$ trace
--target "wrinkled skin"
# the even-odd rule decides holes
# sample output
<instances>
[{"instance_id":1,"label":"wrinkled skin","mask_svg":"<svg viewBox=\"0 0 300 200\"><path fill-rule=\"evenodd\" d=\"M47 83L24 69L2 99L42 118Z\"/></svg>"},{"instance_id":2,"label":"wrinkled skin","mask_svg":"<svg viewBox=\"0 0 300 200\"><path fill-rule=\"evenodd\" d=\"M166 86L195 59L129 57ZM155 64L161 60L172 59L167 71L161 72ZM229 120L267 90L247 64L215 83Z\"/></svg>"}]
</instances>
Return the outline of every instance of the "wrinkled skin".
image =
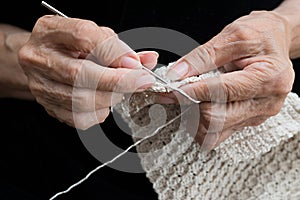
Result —
<instances>
[{"instance_id":1,"label":"wrinkled skin","mask_svg":"<svg viewBox=\"0 0 300 200\"><path fill-rule=\"evenodd\" d=\"M18 59L17 55L18 51L22 46L26 42L30 36L30 34L22 29L6 24L0 24L0 98L4 97L32 100L34 99L29 89L27 84L28 80L22 69L18 63Z\"/></svg>"},{"instance_id":2,"label":"wrinkled skin","mask_svg":"<svg viewBox=\"0 0 300 200\"><path fill-rule=\"evenodd\" d=\"M156 79L143 70L139 69L140 63L150 68L155 67L159 55L155 52L141 52L137 54L118 38L116 34L110 29L106 27L100 27L91 21L71 18L65 18L57 16L43 16L37 22L28 41L19 51L19 62L28 78L28 84L32 94L37 101L42 104L50 115L71 126L81 129L86 129L105 120L109 114L109 107L122 99L123 93L138 91L142 91L153 84Z\"/></svg>"},{"instance_id":3,"label":"wrinkled skin","mask_svg":"<svg viewBox=\"0 0 300 200\"><path fill-rule=\"evenodd\" d=\"M249 126L255 126L262 123L271 116L276 115L280 110L287 95L291 91L295 75L289 55L291 43L291 31L289 26L287 20L275 12L269 11L257 11L240 18L228 25L217 35L209 41L195 49L175 63L168 73L169 77L174 80L182 79L191 76L201 74L220 67L224 68L226 72L220 76L215 78L211 78L181 87L186 92L195 98L203 102L199 105L200 115L200 119L198 131L196 139L206 151L214 148L227 138L235 131L240 130L244 127ZM180 102L186 99L175 93L166 95L169 97L178 98Z\"/></svg>"}]
</instances>

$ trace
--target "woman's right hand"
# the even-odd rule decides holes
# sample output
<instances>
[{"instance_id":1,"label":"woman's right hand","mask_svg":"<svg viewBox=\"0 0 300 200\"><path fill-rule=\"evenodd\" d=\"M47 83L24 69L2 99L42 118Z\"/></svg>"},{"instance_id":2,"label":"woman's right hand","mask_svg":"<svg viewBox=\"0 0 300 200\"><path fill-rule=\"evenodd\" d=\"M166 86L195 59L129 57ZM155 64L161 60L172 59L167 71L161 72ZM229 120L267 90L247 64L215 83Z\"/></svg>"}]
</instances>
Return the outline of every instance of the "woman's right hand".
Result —
<instances>
[{"instance_id":1,"label":"woman's right hand","mask_svg":"<svg viewBox=\"0 0 300 200\"><path fill-rule=\"evenodd\" d=\"M28 79L29 88L36 99L46 110L50 115L65 123L80 129L86 129L105 120L109 113L109 107L122 99L124 93L144 90L155 82L155 78L145 71L139 68L140 63L150 68L155 67L159 55L155 52L142 52L137 54L124 43L118 37L110 28L104 27L100 27L91 21L72 18L65 18L53 15L41 17L37 22L33 29L30 39L19 51L19 61Z\"/></svg>"}]
</instances>

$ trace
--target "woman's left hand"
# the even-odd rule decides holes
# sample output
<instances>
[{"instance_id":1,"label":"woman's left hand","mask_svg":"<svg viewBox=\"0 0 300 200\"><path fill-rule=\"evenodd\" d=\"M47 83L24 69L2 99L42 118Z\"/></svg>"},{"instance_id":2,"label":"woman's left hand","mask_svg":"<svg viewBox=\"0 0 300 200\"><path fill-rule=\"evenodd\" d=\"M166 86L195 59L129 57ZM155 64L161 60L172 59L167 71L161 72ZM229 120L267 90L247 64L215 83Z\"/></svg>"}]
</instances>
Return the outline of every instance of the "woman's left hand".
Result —
<instances>
[{"instance_id":1,"label":"woman's left hand","mask_svg":"<svg viewBox=\"0 0 300 200\"><path fill-rule=\"evenodd\" d=\"M291 47L291 28L287 20L276 12L270 11L257 11L240 18L228 25L217 35L209 41L195 49L175 63L167 74L171 79L176 80L204 73L223 66L226 72L218 77L210 78L181 87L185 92L202 102L200 105L200 121L197 134L196 139L205 149L210 150L214 148L227 138L235 131L247 126L255 126L260 124L270 117L277 114L280 110L287 95L291 91L294 80L294 73L292 64L289 57L289 51ZM175 98L185 98L177 94Z\"/></svg>"}]
</instances>

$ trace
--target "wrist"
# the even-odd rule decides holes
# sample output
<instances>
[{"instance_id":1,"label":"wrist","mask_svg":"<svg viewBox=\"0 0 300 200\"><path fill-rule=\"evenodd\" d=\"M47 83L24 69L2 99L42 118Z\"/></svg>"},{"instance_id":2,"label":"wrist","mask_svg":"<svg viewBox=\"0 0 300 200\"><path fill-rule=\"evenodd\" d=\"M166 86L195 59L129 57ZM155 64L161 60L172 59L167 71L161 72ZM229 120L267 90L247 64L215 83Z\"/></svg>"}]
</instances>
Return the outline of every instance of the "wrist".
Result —
<instances>
[{"instance_id":1,"label":"wrist","mask_svg":"<svg viewBox=\"0 0 300 200\"><path fill-rule=\"evenodd\" d=\"M18 33L14 33L6 34L5 41L5 46L6 50L13 53L17 55L20 49L28 40L30 36L30 33L28 32L16 32Z\"/></svg>"},{"instance_id":2,"label":"wrist","mask_svg":"<svg viewBox=\"0 0 300 200\"><path fill-rule=\"evenodd\" d=\"M30 91L28 87L28 82L27 77L19 64L18 59L18 52L20 48L24 45L29 38L30 34L29 32L7 25L0 25L0 85L0 93L1 91L0 97L8 97L26 99L32 99Z\"/></svg>"},{"instance_id":3,"label":"wrist","mask_svg":"<svg viewBox=\"0 0 300 200\"><path fill-rule=\"evenodd\" d=\"M300 1L298 0L286 0L282 5L272 11L273 12L283 18L286 22L289 34L288 35L290 42L289 48L289 52L290 58L295 58L300 57L300 5Z\"/></svg>"}]
</instances>

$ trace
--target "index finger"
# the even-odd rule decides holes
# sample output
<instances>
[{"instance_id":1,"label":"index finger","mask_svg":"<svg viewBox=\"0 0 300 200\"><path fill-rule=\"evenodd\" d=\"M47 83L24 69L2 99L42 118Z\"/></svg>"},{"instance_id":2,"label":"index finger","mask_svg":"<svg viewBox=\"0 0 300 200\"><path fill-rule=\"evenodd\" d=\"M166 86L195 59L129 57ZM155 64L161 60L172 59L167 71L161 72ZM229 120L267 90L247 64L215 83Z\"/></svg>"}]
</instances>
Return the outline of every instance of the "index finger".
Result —
<instances>
[{"instance_id":1,"label":"index finger","mask_svg":"<svg viewBox=\"0 0 300 200\"><path fill-rule=\"evenodd\" d=\"M171 80L180 80L190 76L198 75L207 72L214 70L222 66L238 59L246 57L250 57L259 53L261 42L260 40L246 40L238 35L242 33L235 33L241 30L234 25L230 24L220 33L214 37L206 43L194 49L189 53L181 58L173 64L167 75Z\"/></svg>"},{"instance_id":2,"label":"index finger","mask_svg":"<svg viewBox=\"0 0 300 200\"><path fill-rule=\"evenodd\" d=\"M156 81L156 79L146 71L141 69L114 68L103 67L92 62L87 60L83 60L79 62L72 62L72 66L80 70L75 72L73 76L74 86L79 87L86 87L105 91L116 92L129 92L142 91L153 85Z\"/></svg>"},{"instance_id":3,"label":"index finger","mask_svg":"<svg viewBox=\"0 0 300 200\"><path fill-rule=\"evenodd\" d=\"M249 64L249 68L238 71L227 73L222 74L216 77L209 78L196 82L181 87L185 92L197 99L201 101L211 101L222 102L239 101L253 98L257 98L266 97L270 95L286 95L291 89L293 80L286 81L282 81L282 74L289 74L285 71L276 71L272 65L268 66L268 64L262 63L255 63L250 65Z\"/></svg>"},{"instance_id":4,"label":"index finger","mask_svg":"<svg viewBox=\"0 0 300 200\"><path fill-rule=\"evenodd\" d=\"M107 27L99 26L92 21L88 20L73 18L66 18L58 16L47 15L40 18L35 25L32 32L33 38L38 38L34 41L40 44L53 47L65 48L69 50L82 53L86 55L89 54L96 58L99 63L104 66L122 67L137 68L140 61L138 56L129 46L119 39L117 34L111 29ZM124 67L124 62L122 62L123 57L127 57L137 61L133 65L126 62Z\"/></svg>"}]
</instances>

